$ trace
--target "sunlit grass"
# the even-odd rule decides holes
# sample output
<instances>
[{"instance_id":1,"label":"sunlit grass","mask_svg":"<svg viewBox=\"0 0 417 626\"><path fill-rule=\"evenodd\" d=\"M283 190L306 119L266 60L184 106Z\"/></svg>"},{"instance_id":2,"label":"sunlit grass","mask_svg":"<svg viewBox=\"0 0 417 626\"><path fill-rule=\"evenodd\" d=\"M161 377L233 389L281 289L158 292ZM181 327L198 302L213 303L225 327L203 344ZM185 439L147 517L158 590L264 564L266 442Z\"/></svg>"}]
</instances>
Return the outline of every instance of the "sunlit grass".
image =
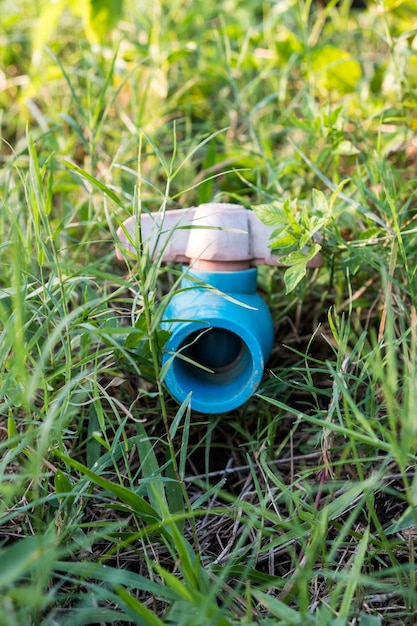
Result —
<instances>
[{"instance_id":1,"label":"sunlit grass","mask_svg":"<svg viewBox=\"0 0 417 626\"><path fill-rule=\"evenodd\" d=\"M126 3L124 15L102 48L87 42L76 15L64 10L35 67L31 53L39 3L3 2L0 29L0 235L0 451L0 624L5 626L112 623L215 625L248 624L342 626L413 625L417 610L415 570L417 430L415 416L416 374L415 179L416 153L415 10L412 3L369 3L367 10L350 10L349 2L314 4L302 0L268 3L232 0L214 6L193 1ZM146 255L120 263L115 258L115 232L126 217L145 211L186 207L213 200L276 207L286 200L298 213L319 220L321 196L332 203L321 228L324 267L309 273L287 294L282 270L261 268L259 284L273 314L276 333L274 348L260 390L246 405L226 416L202 416L175 404L165 390L160 363L162 335L158 327L164 305L178 287L181 267L167 267Z\"/></svg>"}]
</instances>

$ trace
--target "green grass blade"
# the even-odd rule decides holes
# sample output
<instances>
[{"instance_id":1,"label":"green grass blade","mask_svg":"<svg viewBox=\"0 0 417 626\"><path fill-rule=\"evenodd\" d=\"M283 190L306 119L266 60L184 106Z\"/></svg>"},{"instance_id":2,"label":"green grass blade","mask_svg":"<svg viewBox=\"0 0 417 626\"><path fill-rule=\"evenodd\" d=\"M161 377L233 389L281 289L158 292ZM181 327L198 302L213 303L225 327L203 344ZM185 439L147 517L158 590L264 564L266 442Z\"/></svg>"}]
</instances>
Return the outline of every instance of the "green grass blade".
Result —
<instances>
[{"instance_id":1,"label":"green grass blade","mask_svg":"<svg viewBox=\"0 0 417 626\"><path fill-rule=\"evenodd\" d=\"M160 619L149 609L130 594L127 590L122 587L118 587L116 590L118 596L121 602L134 620L134 622L140 626L164 626L164 622Z\"/></svg>"},{"instance_id":2,"label":"green grass blade","mask_svg":"<svg viewBox=\"0 0 417 626\"><path fill-rule=\"evenodd\" d=\"M148 523L155 523L159 524L163 521L157 511L140 496L136 494L131 490L121 485L118 485L100 476L88 468L77 461L58 451L55 451L55 455L63 461L69 466L78 471L90 481L116 496L122 502L128 506ZM164 534L162 527L159 531Z\"/></svg>"}]
</instances>

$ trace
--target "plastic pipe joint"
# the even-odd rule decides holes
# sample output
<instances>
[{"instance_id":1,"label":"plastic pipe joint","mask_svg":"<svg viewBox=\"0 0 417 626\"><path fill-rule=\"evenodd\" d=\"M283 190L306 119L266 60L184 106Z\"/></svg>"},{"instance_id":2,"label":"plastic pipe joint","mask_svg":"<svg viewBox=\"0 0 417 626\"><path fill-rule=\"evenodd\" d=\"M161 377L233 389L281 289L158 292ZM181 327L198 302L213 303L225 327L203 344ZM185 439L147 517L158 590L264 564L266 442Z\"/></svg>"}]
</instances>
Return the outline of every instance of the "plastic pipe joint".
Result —
<instances>
[{"instance_id":1,"label":"plastic pipe joint","mask_svg":"<svg viewBox=\"0 0 417 626\"><path fill-rule=\"evenodd\" d=\"M181 403L192 390L191 404L194 410L204 413L216 414L226 412L239 407L256 391L263 377L265 363L270 355L273 343L273 324L268 307L256 291L257 268L250 268L245 270L212 272L191 269L181 283L183 290L173 296L166 310L163 326L172 333L165 347L163 363L168 365L165 381L170 393Z\"/></svg>"},{"instance_id":2,"label":"plastic pipe joint","mask_svg":"<svg viewBox=\"0 0 417 626\"><path fill-rule=\"evenodd\" d=\"M135 241L149 246L150 254L163 260L186 263L180 290L173 295L165 311L161 326L172 332L164 348L163 363L166 369L165 383L170 393L181 404L191 392L191 405L194 410L209 414L219 414L238 408L256 391L263 377L264 367L273 346L273 323L268 307L256 291L257 269L253 265L280 265L268 246L269 237L273 229L260 222L254 213L238 205L210 203L195 208L141 215L140 238L134 218L130 218L118 229L118 236L123 248L136 255L140 254ZM315 258L309 265L314 266L320 265L320 258ZM117 257L123 259L122 251L118 248Z\"/></svg>"}]
</instances>

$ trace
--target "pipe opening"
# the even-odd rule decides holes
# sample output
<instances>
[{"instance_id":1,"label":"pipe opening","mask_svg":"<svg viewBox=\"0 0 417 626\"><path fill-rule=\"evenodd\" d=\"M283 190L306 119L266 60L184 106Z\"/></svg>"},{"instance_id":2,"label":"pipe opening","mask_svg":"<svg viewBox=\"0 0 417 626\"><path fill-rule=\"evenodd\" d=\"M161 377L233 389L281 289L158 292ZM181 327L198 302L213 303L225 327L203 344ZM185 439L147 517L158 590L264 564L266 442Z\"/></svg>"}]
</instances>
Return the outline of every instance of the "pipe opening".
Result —
<instances>
[{"instance_id":1,"label":"pipe opening","mask_svg":"<svg viewBox=\"0 0 417 626\"><path fill-rule=\"evenodd\" d=\"M186 345L182 353L189 359L213 371L213 373L220 373L231 369L242 355L244 348L244 343L238 335L229 330L222 328L212 328L205 331L196 331L187 338Z\"/></svg>"},{"instance_id":2,"label":"pipe opening","mask_svg":"<svg viewBox=\"0 0 417 626\"><path fill-rule=\"evenodd\" d=\"M244 341L235 333L227 329L214 327L203 331L199 330L191 333L182 343L179 347L179 351L187 360L180 358L174 359L174 367L180 379L204 381L208 385L226 384L235 379L246 370L251 361L250 353Z\"/></svg>"}]
</instances>

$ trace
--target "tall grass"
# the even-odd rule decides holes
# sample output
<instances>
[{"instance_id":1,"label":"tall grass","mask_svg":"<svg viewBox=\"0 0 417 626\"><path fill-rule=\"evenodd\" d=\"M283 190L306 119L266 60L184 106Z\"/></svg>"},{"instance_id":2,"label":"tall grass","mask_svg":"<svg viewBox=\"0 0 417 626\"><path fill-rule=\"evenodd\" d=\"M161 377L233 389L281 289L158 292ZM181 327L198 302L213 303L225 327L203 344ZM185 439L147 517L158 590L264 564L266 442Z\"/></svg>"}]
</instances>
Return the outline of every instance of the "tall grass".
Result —
<instances>
[{"instance_id":1,"label":"tall grass","mask_svg":"<svg viewBox=\"0 0 417 626\"><path fill-rule=\"evenodd\" d=\"M36 2L3 3L0 31L1 138L0 205L1 258L0 295L0 623L6 626L109 623L206 625L261 624L340 626L412 625L417 615L415 552L416 526L416 335L415 218L416 114L415 47L417 17L413 3L376 2L359 12L342 3L225 1L216 6L190 1L129 3L107 46L95 47L79 36L78 19L65 11L37 70L31 61L31 32L38 27ZM166 392L159 357L165 336L158 326L165 303L178 288L182 268L165 266L144 247L142 256L117 263L114 252L116 229L128 215L216 200L279 208L286 199L297 214L322 219L316 188L328 198L339 188L322 223L323 269L310 273L287 295L282 270L262 268L258 283L273 312L276 343L259 392L244 407L216 418L192 413L188 401L178 408Z\"/></svg>"}]
</instances>

